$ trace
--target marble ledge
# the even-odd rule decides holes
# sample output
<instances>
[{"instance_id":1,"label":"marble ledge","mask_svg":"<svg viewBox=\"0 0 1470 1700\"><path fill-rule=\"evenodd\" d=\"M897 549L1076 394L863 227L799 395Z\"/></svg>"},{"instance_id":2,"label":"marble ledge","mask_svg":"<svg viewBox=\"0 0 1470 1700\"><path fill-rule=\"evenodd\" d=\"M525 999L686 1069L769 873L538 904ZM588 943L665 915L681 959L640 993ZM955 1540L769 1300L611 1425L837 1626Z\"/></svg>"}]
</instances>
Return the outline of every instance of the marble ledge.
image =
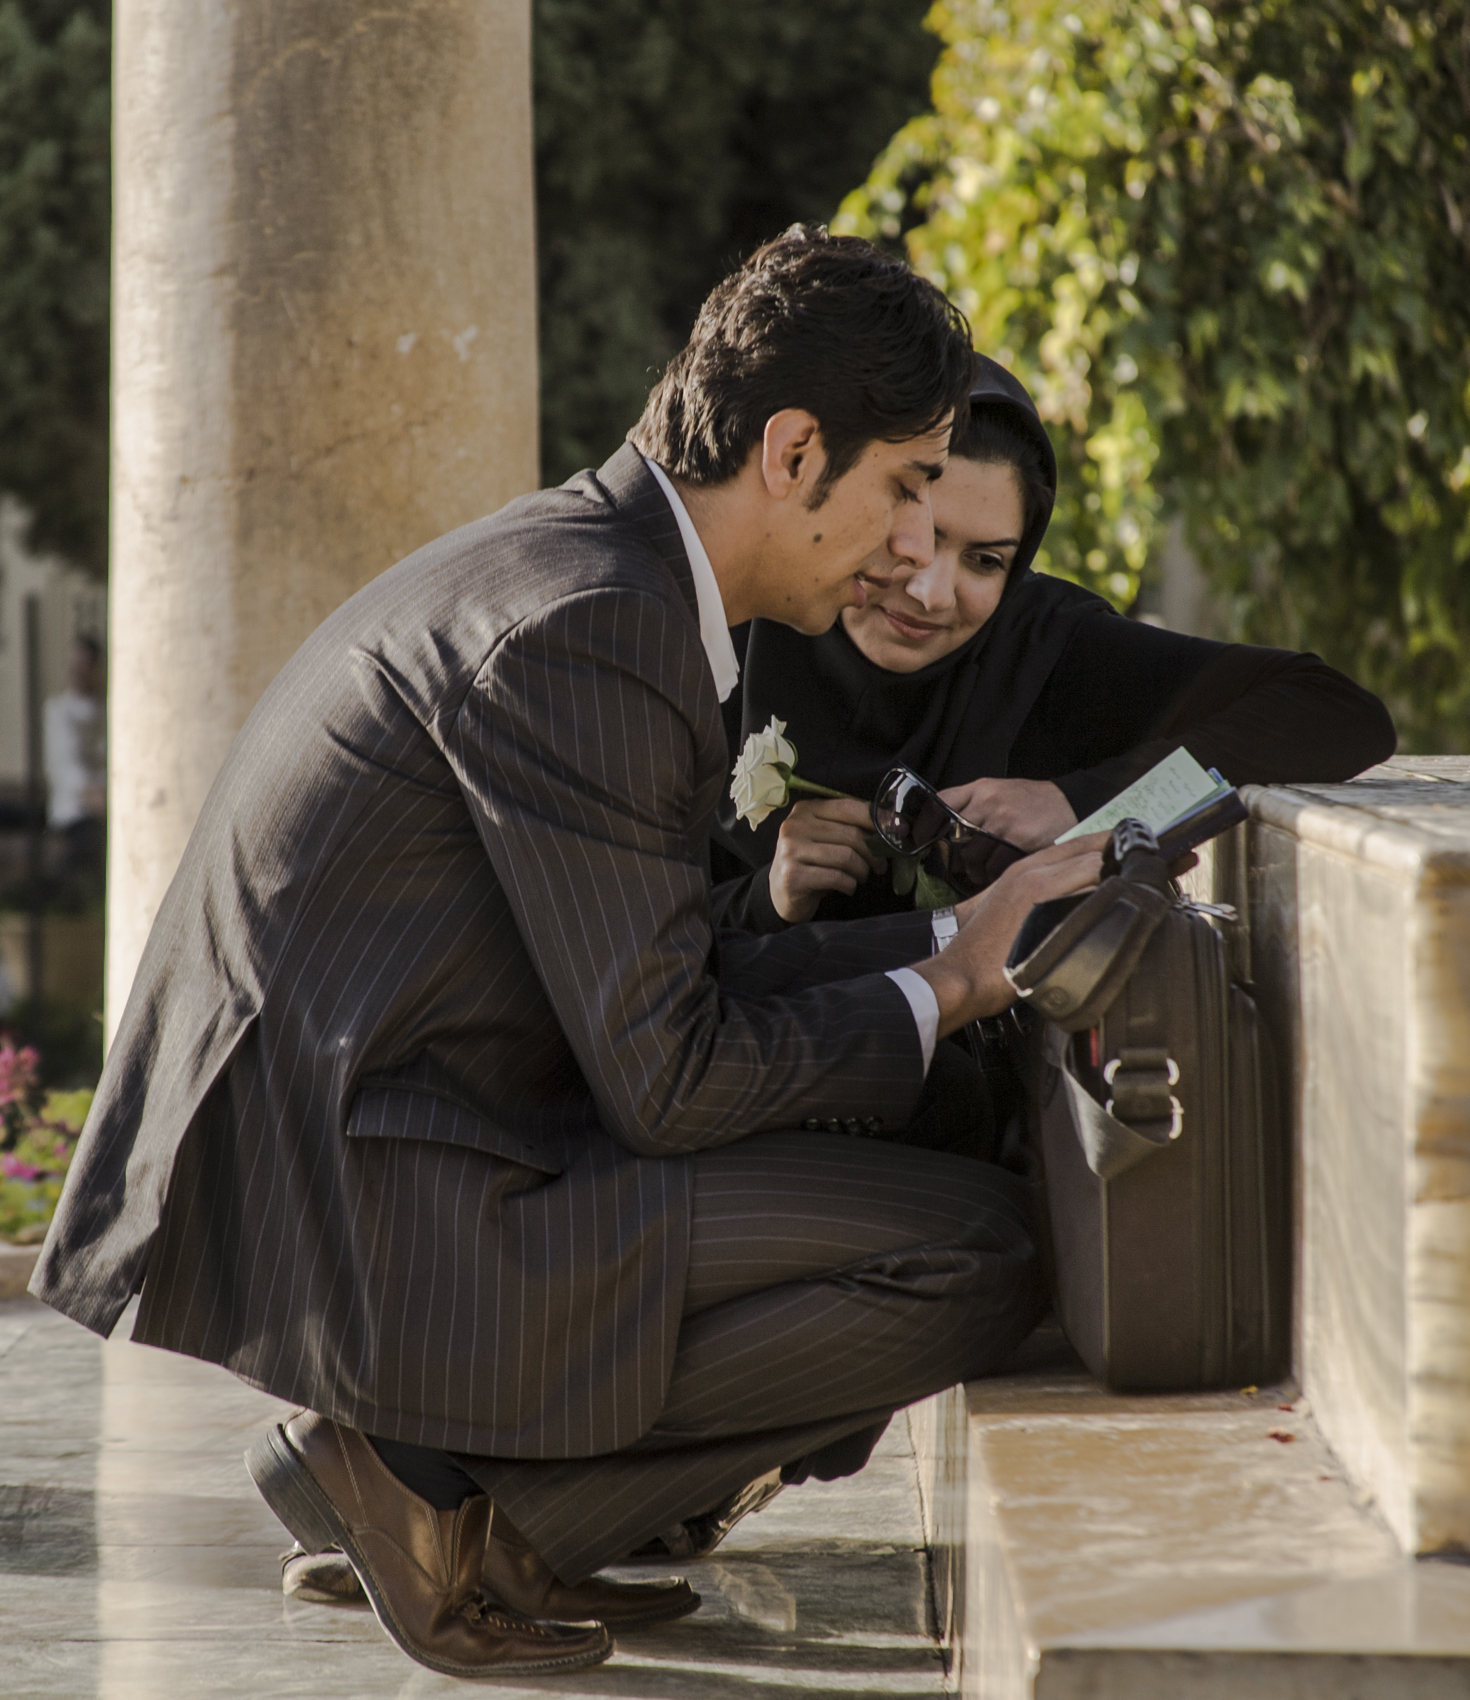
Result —
<instances>
[{"instance_id":1,"label":"marble ledge","mask_svg":"<svg viewBox=\"0 0 1470 1700\"><path fill-rule=\"evenodd\" d=\"M1254 820L1286 832L1297 840L1403 877L1423 881L1470 882L1470 782L1431 781L1408 776L1389 779L1362 779L1341 785L1242 788L1242 795Z\"/></svg>"},{"instance_id":2,"label":"marble ledge","mask_svg":"<svg viewBox=\"0 0 1470 1700\"><path fill-rule=\"evenodd\" d=\"M1186 1397L1131 1398L1106 1394L1070 1363L1056 1340L1022 1373L951 1390L911 1412L926 1521L957 1692L968 1700L1160 1700L1303 1700L1325 1694L1363 1700L1438 1700L1470 1693L1470 1568L1405 1560L1386 1522L1342 1470L1293 1387Z\"/></svg>"}]
</instances>

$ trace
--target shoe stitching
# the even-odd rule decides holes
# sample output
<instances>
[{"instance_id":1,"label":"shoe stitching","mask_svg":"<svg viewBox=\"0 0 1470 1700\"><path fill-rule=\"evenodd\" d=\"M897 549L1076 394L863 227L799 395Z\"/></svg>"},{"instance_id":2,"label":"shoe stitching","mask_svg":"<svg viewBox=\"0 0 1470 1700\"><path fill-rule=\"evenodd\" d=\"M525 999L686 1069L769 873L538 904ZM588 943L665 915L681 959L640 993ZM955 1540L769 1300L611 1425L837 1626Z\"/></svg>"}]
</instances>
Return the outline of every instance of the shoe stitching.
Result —
<instances>
[{"instance_id":1,"label":"shoe stitching","mask_svg":"<svg viewBox=\"0 0 1470 1700\"><path fill-rule=\"evenodd\" d=\"M448 1572L449 1584L452 1588L457 1584L462 1553L463 1534L465 1523L464 1510L469 1501L463 1502L456 1513L451 1527ZM436 1529L439 1520L436 1514Z\"/></svg>"},{"instance_id":2,"label":"shoe stitching","mask_svg":"<svg viewBox=\"0 0 1470 1700\"><path fill-rule=\"evenodd\" d=\"M437 1510L407 1485L387 1466L369 1440L364 1435L363 1443L371 1465L387 1482L391 1488L404 1495L428 1513L429 1525L433 1532L437 1555L442 1566L446 1561L446 1556L440 1518ZM452 1566L447 1573L452 1577L454 1573Z\"/></svg>"},{"instance_id":3,"label":"shoe stitching","mask_svg":"<svg viewBox=\"0 0 1470 1700\"><path fill-rule=\"evenodd\" d=\"M610 1636L602 1644L552 1660L508 1661L502 1664L470 1664L447 1658L440 1658L409 1634L394 1613L390 1612L395 1628L394 1638L410 1657L432 1669L471 1676L503 1674L528 1674L596 1662L587 1655L594 1652L606 1657L612 1650ZM456 1610L475 1628L485 1627L492 1634L497 1627L505 1633L551 1641L557 1638L552 1629L529 1620L513 1621L494 1614L480 1595L474 1595ZM385 1597L384 1608L389 1607Z\"/></svg>"},{"instance_id":4,"label":"shoe stitching","mask_svg":"<svg viewBox=\"0 0 1470 1700\"><path fill-rule=\"evenodd\" d=\"M365 1502L351 1456L348 1451L344 1435L340 1426L334 1421L331 1425L334 1438L346 1469L359 1512L366 1518Z\"/></svg>"},{"instance_id":5,"label":"shoe stitching","mask_svg":"<svg viewBox=\"0 0 1470 1700\"><path fill-rule=\"evenodd\" d=\"M556 1626L550 1626L543 1622L514 1613L507 1616L503 1610L498 1610L482 1595L477 1594L464 1602L459 1609L476 1627L550 1641L562 1639Z\"/></svg>"},{"instance_id":6,"label":"shoe stitching","mask_svg":"<svg viewBox=\"0 0 1470 1700\"><path fill-rule=\"evenodd\" d=\"M433 1590L446 1591L443 1584L430 1573L415 1556L388 1532L377 1525L364 1525L364 1532L370 1532L378 1537L402 1559L408 1568L418 1573ZM377 1576L377 1567L372 1564L372 1558L359 1539L354 1538L354 1544Z\"/></svg>"}]
</instances>

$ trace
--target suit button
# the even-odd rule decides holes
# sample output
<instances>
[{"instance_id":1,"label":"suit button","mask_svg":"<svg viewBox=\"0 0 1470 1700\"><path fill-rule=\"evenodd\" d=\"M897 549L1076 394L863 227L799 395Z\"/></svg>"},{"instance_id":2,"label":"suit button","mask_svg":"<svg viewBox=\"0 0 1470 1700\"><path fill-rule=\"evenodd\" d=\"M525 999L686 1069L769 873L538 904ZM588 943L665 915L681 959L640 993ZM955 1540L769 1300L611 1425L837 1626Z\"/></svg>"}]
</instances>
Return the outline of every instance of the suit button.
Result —
<instances>
[{"instance_id":1,"label":"suit button","mask_svg":"<svg viewBox=\"0 0 1470 1700\"><path fill-rule=\"evenodd\" d=\"M843 1127L842 1123L839 1119L834 1117L827 1120L825 1124L825 1130L833 1134L839 1134L843 1132Z\"/></svg>"},{"instance_id":2,"label":"suit button","mask_svg":"<svg viewBox=\"0 0 1470 1700\"><path fill-rule=\"evenodd\" d=\"M863 1131L863 1125L859 1118L851 1117L844 1120L843 1125L844 1130L849 1136L858 1137Z\"/></svg>"},{"instance_id":3,"label":"suit button","mask_svg":"<svg viewBox=\"0 0 1470 1700\"><path fill-rule=\"evenodd\" d=\"M816 1117L808 1117L802 1124L803 1131L820 1131L822 1126L821 1122Z\"/></svg>"},{"instance_id":4,"label":"suit button","mask_svg":"<svg viewBox=\"0 0 1470 1700\"><path fill-rule=\"evenodd\" d=\"M870 1117L865 1120L863 1124L864 1133L869 1137L877 1137L883 1130L883 1123L880 1118Z\"/></svg>"}]
</instances>

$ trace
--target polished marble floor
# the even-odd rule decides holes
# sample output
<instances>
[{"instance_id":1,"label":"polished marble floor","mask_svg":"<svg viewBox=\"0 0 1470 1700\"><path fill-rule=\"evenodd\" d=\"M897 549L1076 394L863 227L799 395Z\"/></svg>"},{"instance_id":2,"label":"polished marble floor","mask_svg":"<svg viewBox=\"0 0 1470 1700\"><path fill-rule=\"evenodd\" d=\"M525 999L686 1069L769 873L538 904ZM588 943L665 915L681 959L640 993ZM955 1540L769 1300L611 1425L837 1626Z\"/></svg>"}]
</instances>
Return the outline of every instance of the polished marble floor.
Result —
<instances>
[{"instance_id":1,"label":"polished marble floor","mask_svg":"<svg viewBox=\"0 0 1470 1700\"><path fill-rule=\"evenodd\" d=\"M280 1595L278 1556L287 1540L247 1478L240 1454L260 1424L286 1408L214 1368L114 1339L106 1345L27 1298L0 1301L0 1692L9 1700L208 1700L369 1700L449 1695L464 1686L410 1664L386 1639L368 1611L286 1603ZM707 1603L692 1619L622 1636L613 1660L593 1671L535 1681L512 1679L476 1689L511 1696L560 1693L605 1700L836 1700L862 1696L915 1700L944 1692L939 1654L931 1635L914 1463L906 1425L900 1418L866 1472L846 1483L805 1485L739 1527L714 1560L687 1569Z\"/></svg>"}]
</instances>

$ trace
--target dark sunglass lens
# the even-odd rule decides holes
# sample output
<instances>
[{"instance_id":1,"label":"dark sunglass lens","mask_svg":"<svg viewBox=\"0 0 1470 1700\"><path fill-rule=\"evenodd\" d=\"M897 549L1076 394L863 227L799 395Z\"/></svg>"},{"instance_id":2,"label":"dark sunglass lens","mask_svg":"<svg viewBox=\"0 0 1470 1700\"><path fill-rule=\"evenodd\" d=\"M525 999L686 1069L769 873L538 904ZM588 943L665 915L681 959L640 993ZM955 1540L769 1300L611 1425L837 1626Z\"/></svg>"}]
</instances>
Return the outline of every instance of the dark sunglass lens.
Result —
<instances>
[{"instance_id":1,"label":"dark sunglass lens","mask_svg":"<svg viewBox=\"0 0 1470 1700\"><path fill-rule=\"evenodd\" d=\"M892 847L910 852L922 850L950 829L955 817L925 781L905 768L897 768L886 777L874 802L873 817L879 832Z\"/></svg>"},{"instance_id":2,"label":"dark sunglass lens","mask_svg":"<svg viewBox=\"0 0 1470 1700\"><path fill-rule=\"evenodd\" d=\"M892 848L910 853L934 850L935 854L925 864L936 877L944 877L943 868L952 869L956 878L978 891L1024 853L961 818L926 781L901 766L885 776L872 804L872 816L878 832Z\"/></svg>"},{"instance_id":3,"label":"dark sunglass lens","mask_svg":"<svg viewBox=\"0 0 1470 1700\"><path fill-rule=\"evenodd\" d=\"M917 846L926 846L942 836L949 836L954 818L952 813L933 793L927 793L915 799L916 805L913 811L910 841Z\"/></svg>"},{"instance_id":4,"label":"dark sunglass lens","mask_svg":"<svg viewBox=\"0 0 1470 1700\"><path fill-rule=\"evenodd\" d=\"M880 835L895 849L909 849L915 844L914 826L925 802L927 789L917 777L902 769L897 769L886 776L875 798L872 811L875 825Z\"/></svg>"}]
</instances>

